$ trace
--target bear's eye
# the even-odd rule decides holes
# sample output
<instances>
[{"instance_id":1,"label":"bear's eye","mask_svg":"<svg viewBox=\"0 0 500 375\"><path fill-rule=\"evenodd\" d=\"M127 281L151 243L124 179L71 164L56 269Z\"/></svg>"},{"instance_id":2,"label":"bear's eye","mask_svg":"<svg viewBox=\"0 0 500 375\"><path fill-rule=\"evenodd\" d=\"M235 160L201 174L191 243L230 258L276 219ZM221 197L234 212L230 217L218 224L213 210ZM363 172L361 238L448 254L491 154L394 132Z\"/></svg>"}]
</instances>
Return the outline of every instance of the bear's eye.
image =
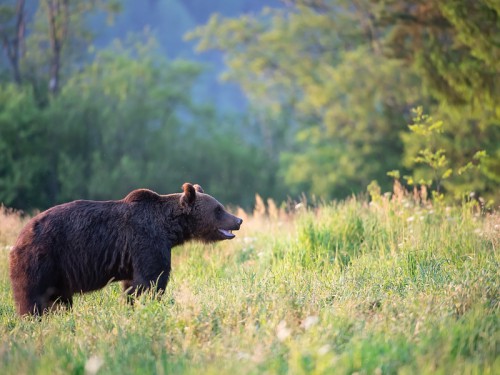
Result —
<instances>
[{"instance_id":1,"label":"bear's eye","mask_svg":"<svg viewBox=\"0 0 500 375\"><path fill-rule=\"evenodd\" d=\"M217 217L220 217L222 214L223 210L221 206L217 206L215 210L215 213Z\"/></svg>"}]
</instances>

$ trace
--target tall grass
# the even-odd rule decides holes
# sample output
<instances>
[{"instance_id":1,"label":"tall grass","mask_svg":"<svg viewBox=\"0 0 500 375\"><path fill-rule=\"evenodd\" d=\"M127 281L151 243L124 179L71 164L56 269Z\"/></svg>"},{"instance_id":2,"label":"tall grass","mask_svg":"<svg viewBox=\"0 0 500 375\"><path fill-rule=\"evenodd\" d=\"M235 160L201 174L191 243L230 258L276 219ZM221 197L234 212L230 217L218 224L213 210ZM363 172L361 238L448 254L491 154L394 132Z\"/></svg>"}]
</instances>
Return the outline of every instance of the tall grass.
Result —
<instances>
[{"instance_id":1,"label":"tall grass","mask_svg":"<svg viewBox=\"0 0 500 375\"><path fill-rule=\"evenodd\" d=\"M481 215L468 205L461 207L432 206L427 202L417 204L409 196L378 197L370 203L357 199L308 207L303 204L286 213L271 204L267 213L263 201L255 215L248 215L236 239L211 246L192 244L174 249L172 278L165 296L159 301L145 294L132 309L127 305L118 285L111 285L101 291L77 297L72 310L54 312L40 320L16 317L8 277L8 250L0 251L0 374L120 373L125 374L158 373L215 374L300 373L323 374L379 373L426 374L492 374L500 372L500 302L499 247L500 217L498 213ZM21 226L12 225L11 230L16 233Z\"/></svg>"}]
</instances>

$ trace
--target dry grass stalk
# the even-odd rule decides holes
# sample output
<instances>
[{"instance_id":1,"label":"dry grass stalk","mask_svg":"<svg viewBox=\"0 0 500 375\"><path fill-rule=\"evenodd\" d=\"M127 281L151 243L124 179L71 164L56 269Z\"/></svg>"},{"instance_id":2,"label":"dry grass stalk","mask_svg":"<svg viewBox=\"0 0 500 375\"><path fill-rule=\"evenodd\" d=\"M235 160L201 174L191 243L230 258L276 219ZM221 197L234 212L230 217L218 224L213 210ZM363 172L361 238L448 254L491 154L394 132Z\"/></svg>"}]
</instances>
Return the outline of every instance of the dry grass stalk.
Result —
<instances>
[{"instance_id":1,"label":"dry grass stalk","mask_svg":"<svg viewBox=\"0 0 500 375\"><path fill-rule=\"evenodd\" d=\"M22 216L21 212L13 210L1 205L0 208L0 248L3 248L13 246L14 242L15 242L18 235L26 221Z\"/></svg>"}]
</instances>

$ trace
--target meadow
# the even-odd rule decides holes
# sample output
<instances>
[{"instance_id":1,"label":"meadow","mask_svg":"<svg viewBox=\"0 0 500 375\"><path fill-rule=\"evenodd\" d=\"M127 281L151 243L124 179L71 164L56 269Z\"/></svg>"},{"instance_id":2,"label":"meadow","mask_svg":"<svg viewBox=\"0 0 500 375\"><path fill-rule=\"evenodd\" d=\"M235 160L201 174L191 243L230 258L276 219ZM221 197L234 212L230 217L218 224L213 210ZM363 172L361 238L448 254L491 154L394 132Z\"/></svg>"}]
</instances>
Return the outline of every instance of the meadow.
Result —
<instances>
[{"instance_id":1,"label":"meadow","mask_svg":"<svg viewBox=\"0 0 500 375\"><path fill-rule=\"evenodd\" d=\"M234 240L208 246L195 243L176 248L172 251L173 271L166 293L160 301L144 294L132 308L127 304L118 284L112 284L100 291L76 297L72 311L56 311L41 319L17 317L14 309L8 274L8 252L25 220L19 214L3 208L0 217L0 374L287 374L500 374L500 234L500 216L498 212L483 213L474 205L449 206L397 191L391 195L375 195L371 201L355 197L341 202L302 202L286 211L259 199L255 213L244 213L244 224Z\"/></svg>"}]
</instances>

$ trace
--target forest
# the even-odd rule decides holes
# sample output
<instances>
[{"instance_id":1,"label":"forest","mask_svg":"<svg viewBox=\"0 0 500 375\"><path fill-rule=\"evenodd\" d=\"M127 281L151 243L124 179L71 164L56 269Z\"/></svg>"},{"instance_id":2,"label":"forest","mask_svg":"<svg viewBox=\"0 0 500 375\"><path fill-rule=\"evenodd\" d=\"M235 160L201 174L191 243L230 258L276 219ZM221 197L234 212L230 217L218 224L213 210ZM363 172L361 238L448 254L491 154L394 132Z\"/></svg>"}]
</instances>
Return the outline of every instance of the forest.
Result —
<instances>
[{"instance_id":1,"label":"forest","mask_svg":"<svg viewBox=\"0 0 500 375\"><path fill-rule=\"evenodd\" d=\"M120 199L133 188L146 187L162 193L177 192L184 181L196 182L222 201L250 209L256 193L280 202L302 196L331 200L365 193L368 186L388 192L395 179L409 190L424 188L438 198L461 202L472 194L490 207L498 203L500 175L500 5L497 1L377 0L190 1L49 0L3 0L0 6L0 39L3 49L0 61L0 202L6 206L31 211L75 199Z\"/></svg>"}]
</instances>

